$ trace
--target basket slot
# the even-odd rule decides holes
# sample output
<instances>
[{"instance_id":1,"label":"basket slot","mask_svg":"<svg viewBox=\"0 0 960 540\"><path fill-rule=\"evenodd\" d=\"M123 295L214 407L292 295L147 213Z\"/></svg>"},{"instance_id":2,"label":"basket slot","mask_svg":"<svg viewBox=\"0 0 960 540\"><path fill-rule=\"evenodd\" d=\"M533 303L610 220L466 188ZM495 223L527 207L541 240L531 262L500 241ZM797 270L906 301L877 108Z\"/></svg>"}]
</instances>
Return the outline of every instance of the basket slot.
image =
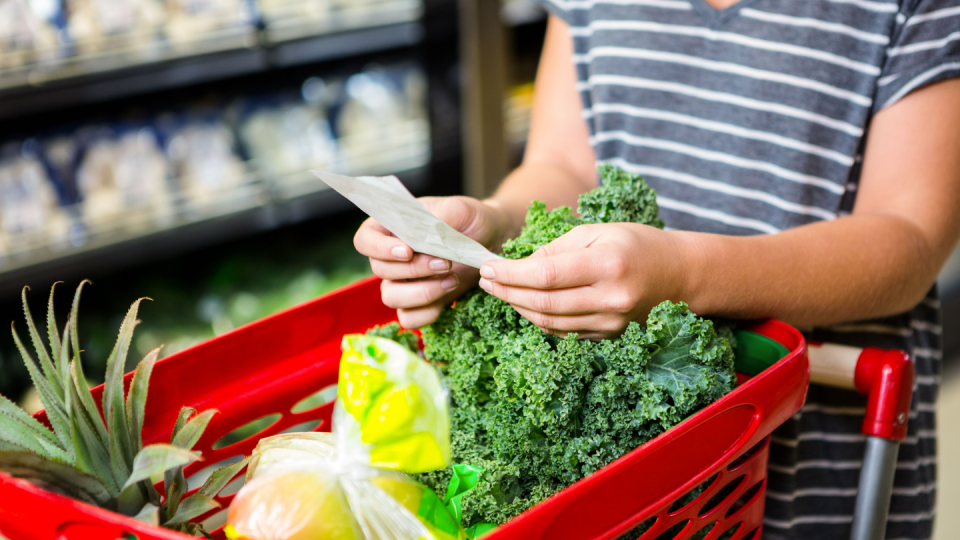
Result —
<instances>
[{"instance_id":1,"label":"basket slot","mask_svg":"<svg viewBox=\"0 0 960 540\"><path fill-rule=\"evenodd\" d=\"M617 540L636 540L652 528L655 524L658 518L655 516L645 520L626 533L617 538Z\"/></svg>"},{"instance_id":2,"label":"basket slot","mask_svg":"<svg viewBox=\"0 0 960 540\"><path fill-rule=\"evenodd\" d=\"M654 540L673 540L676 538L680 538L680 536L690 523L689 518L676 524L658 535Z\"/></svg>"},{"instance_id":3,"label":"basket slot","mask_svg":"<svg viewBox=\"0 0 960 540\"><path fill-rule=\"evenodd\" d=\"M201 523L206 531L215 531L211 534L219 540L225 537L220 529L226 524L228 515L228 508L224 508L205 518Z\"/></svg>"},{"instance_id":4,"label":"basket slot","mask_svg":"<svg viewBox=\"0 0 960 540\"><path fill-rule=\"evenodd\" d=\"M765 438L753 446L734 460L726 469L730 471L735 471L741 467L756 454L764 448L768 441Z\"/></svg>"},{"instance_id":5,"label":"basket slot","mask_svg":"<svg viewBox=\"0 0 960 540\"><path fill-rule=\"evenodd\" d=\"M756 426L757 411L752 405L744 404L726 410L710 417L701 416L684 431L663 434L640 449L647 453L644 461L630 460L630 454L595 474L594 481L589 486L582 484L580 489L570 489L563 493L567 500L554 498L552 508L555 516L540 538L600 538L639 517L638 513L652 506L666 503L675 499L670 495L683 488L685 482L726 463L749 438ZM645 460L672 464L660 474L651 476L651 472L646 466ZM713 451L705 453L698 441L710 440ZM585 515L597 517L589 520L581 519Z\"/></svg>"},{"instance_id":6,"label":"basket slot","mask_svg":"<svg viewBox=\"0 0 960 540\"><path fill-rule=\"evenodd\" d=\"M230 457L209 465L205 464L204 468L194 473L187 478L188 490L198 489L210 476L215 471L221 468L237 463L243 459L244 455L235 455Z\"/></svg>"},{"instance_id":7,"label":"basket slot","mask_svg":"<svg viewBox=\"0 0 960 540\"><path fill-rule=\"evenodd\" d=\"M757 527L750 531L750 532L743 536L741 540L753 540L757 535L760 529Z\"/></svg>"},{"instance_id":8,"label":"basket slot","mask_svg":"<svg viewBox=\"0 0 960 540\"><path fill-rule=\"evenodd\" d=\"M302 399L291 407L290 412L296 414L308 412L330 402L334 401L337 395L337 384L331 384L316 392Z\"/></svg>"},{"instance_id":9,"label":"basket slot","mask_svg":"<svg viewBox=\"0 0 960 540\"><path fill-rule=\"evenodd\" d=\"M700 528L697 532L693 534L691 538L697 538L695 539L705 538L712 532L717 528L718 521L713 521Z\"/></svg>"},{"instance_id":10,"label":"basket slot","mask_svg":"<svg viewBox=\"0 0 960 540\"><path fill-rule=\"evenodd\" d=\"M757 482L737 499L726 512L725 517L729 518L738 512L742 508L752 502L753 499L764 486L766 479L762 479Z\"/></svg>"},{"instance_id":11,"label":"basket slot","mask_svg":"<svg viewBox=\"0 0 960 540\"><path fill-rule=\"evenodd\" d=\"M702 517L709 513L722 504L732 496L735 491L743 481L745 476L741 475L727 483L717 491L699 511L698 515Z\"/></svg>"},{"instance_id":12,"label":"basket slot","mask_svg":"<svg viewBox=\"0 0 960 540\"><path fill-rule=\"evenodd\" d=\"M710 486L717 480L719 473L716 473L710 477L699 485L675 501L673 503L668 510L668 514L673 514L678 512L685 508L699 499L702 494L707 491Z\"/></svg>"},{"instance_id":13,"label":"basket slot","mask_svg":"<svg viewBox=\"0 0 960 540\"><path fill-rule=\"evenodd\" d=\"M264 433L283 416L277 412L269 415L262 416L235 429L229 432L212 444L211 449L216 450L222 449L247 440L253 438L260 439L262 433Z\"/></svg>"},{"instance_id":14,"label":"basket slot","mask_svg":"<svg viewBox=\"0 0 960 540\"><path fill-rule=\"evenodd\" d=\"M717 540L732 540L743 524L739 522L731 526L718 537L717 536Z\"/></svg>"}]
</instances>

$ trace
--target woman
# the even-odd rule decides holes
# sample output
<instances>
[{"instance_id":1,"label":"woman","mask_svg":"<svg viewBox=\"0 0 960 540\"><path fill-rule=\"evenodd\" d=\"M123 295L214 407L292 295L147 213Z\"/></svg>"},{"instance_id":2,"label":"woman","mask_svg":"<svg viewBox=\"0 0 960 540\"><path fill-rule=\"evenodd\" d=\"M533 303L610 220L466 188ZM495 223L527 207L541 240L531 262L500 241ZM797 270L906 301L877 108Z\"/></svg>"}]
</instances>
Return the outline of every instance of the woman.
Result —
<instances>
[{"instance_id":1,"label":"woman","mask_svg":"<svg viewBox=\"0 0 960 540\"><path fill-rule=\"evenodd\" d=\"M799 326L813 340L911 351L918 376L907 439L901 447L886 538L931 538L935 492L935 402L939 379L940 343L939 305L933 284L960 231L960 0L554 0L546 4L551 14L537 82L530 137L523 164L507 178L494 196L484 202L463 197L423 199L436 215L493 250L518 232L530 200L575 207L577 195L596 186L596 162L608 162L643 175L656 190L666 231L631 223L580 226L525 260L492 262L477 270L414 252L372 220L360 228L354 242L384 282L381 295L407 328L428 324L458 295L477 284L510 304L547 333L597 339L616 335L664 299L683 300L698 314L742 318L774 317ZM772 436L764 536L770 538L848 538L864 444L859 429L865 401L854 393L812 385L806 406Z\"/></svg>"}]
</instances>

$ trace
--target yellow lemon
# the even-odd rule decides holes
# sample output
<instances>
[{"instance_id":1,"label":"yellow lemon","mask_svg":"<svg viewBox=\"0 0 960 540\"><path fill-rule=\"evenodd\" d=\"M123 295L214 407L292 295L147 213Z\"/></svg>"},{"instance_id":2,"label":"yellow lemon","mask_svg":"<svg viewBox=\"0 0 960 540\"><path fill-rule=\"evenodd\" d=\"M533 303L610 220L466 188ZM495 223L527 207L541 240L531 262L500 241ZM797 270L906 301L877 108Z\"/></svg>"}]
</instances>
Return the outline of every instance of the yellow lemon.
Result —
<instances>
[{"instance_id":1,"label":"yellow lemon","mask_svg":"<svg viewBox=\"0 0 960 540\"><path fill-rule=\"evenodd\" d=\"M230 505L227 520L236 538L258 540L362 540L362 534L357 528L346 501L330 477L320 474L306 474L302 472L273 474L255 478L240 491Z\"/></svg>"}]
</instances>

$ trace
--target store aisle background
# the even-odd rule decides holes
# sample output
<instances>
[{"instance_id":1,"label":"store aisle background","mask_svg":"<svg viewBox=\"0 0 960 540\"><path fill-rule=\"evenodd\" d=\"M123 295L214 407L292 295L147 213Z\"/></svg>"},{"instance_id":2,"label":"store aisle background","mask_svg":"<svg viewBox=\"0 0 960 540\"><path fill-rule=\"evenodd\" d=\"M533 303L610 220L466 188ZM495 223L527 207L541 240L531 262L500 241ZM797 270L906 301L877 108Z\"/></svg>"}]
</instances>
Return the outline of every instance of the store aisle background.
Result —
<instances>
[{"instance_id":1,"label":"store aisle background","mask_svg":"<svg viewBox=\"0 0 960 540\"><path fill-rule=\"evenodd\" d=\"M455 0L226 0L202 4L211 13L170 13L167 21L130 18L132 42L115 27L109 41L81 33L71 20L53 17L39 25L0 25L0 285L0 321L20 320L19 287L32 284L34 302L41 301L50 282L63 279L62 302L82 277L98 283L84 294L83 331L88 358L105 359L119 322L116 318L136 295L152 296L134 346L138 357L162 342L166 355L367 275L369 269L353 250L349 239L361 218L304 171L319 168L357 174L397 174L415 193L452 194L467 190L464 171L479 160L465 157L464 139L496 147L497 133L461 122L462 112L478 105L461 95L460 80L501 79L508 88L501 133L509 165L520 162L526 142L535 71L545 28L543 12L530 0L504 0L505 52L501 61L474 65L460 56ZM939 277L944 313L944 379L939 406L939 482L935 540L960 540L960 249ZM28 377L8 335L0 340L0 393L29 403ZM0 0L0 13L26 20L37 15L19 11L22 2ZM498 101L473 96L494 111ZM87 367L87 373L103 373L100 365ZM491 40L490 27L475 33ZM203 26L184 32L190 20Z\"/></svg>"}]
</instances>

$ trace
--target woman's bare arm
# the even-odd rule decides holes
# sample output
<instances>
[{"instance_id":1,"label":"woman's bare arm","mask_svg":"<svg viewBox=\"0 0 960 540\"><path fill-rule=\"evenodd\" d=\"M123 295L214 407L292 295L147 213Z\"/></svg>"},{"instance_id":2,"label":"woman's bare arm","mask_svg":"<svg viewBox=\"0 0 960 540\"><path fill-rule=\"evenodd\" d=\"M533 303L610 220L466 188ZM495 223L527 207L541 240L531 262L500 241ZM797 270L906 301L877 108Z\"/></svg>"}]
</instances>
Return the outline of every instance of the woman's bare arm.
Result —
<instances>
[{"instance_id":1,"label":"woman's bare arm","mask_svg":"<svg viewBox=\"0 0 960 540\"><path fill-rule=\"evenodd\" d=\"M686 301L696 313L744 318L775 317L799 325L823 325L899 313L917 304L932 285L960 235L960 80L949 80L918 90L875 116L869 135L856 204L852 215L791 229L774 235L738 237L676 231L662 231L634 224L612 224L578 227L531 258L519 261L494 261L481 269L481 286L509 302L538 326L555 333L577 332L590 337L608 337L621 331L629 321L642 319L652 306L666 299Z\"/></svg>"},{"instance_id":2,"label":"woman's bare arm","mask_svg":"<svg viewBox=\"0 0 960 540\"><path fill-rule=\"evenodd\" d=\"M826 324L899 313L917 304L933 284L960 236L960 80L948 80L917 91L875 116L865 150L862 175L852 216L789 230L776 235L747 238L718 238L706 235L692 236L695 253L688 294L693 308L706 312L745 317L775 316L800 325Z\"/></svg>"},{"instance_id":3,"label":"woman's bare arm","mask_svg":"<svg viewBox=\"0 0 960 540\"><path fill-rule=\"evenodd\" d=\"M537 76L528 141L522 165L507 177L489 202L504 208L509 216L510 227L504 239L513 238L519 233L528 205L534 200L543 200L549 208L566 205L576 209L578 195L597 186L597 177L594 152L589 142L589 133L581 112L583 105L576 87L576 72L572 62L573 48L567 24L556 16L550 15L545 41Z\"/></svg>"}]
</instances>

